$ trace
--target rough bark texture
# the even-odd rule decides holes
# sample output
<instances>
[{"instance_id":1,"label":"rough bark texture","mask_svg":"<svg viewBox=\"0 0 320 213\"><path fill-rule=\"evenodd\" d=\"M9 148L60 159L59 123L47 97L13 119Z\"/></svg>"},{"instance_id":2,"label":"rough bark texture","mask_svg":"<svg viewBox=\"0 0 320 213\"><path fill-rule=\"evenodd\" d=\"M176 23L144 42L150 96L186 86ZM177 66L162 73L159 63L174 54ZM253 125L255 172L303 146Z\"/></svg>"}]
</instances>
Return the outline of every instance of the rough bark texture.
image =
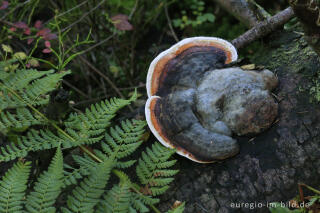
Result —
<instances>
[{"instance_id":1,"label":"rough bark texture","mask_svg":"<svg viewBox=\"0 0 320 213\"><path fill-rule=\"evenodd\" d=\"M301 22L304 29L305 34L305 38L309 44L317 53L320 57L320 8L319 10L320 3L319 1L311 0L289 0L289 2L295 14L298 18L300 22Z\"/></svg>"},{"instance_id":2,"label":"rough bark texture","mask_svg":"<svg viewBox=\"0 0 320 213\"><path fill-rule=\"evenodd\" d=\"M293 10L289 7L275 15L263 21L258 23L249 30L240 36L233 40L232 41L231 43L238 49L246 46L252 42L267 35L272 32L273 32L278 28L283 25L287 22L292 18L294 14Z\"/></svg>"},{"instance_id":3,"label":"rough bark texture","mask_svg":"<svg viewBox=\"0 0 320 213\"><path fill-rule=\"evenodd\" d=\"M229 1L223 0L213 0L216 2L220 5L231 14L234 16L245 25L249 28L255 26L259 21L259 20L251 9L247 1L245 0L227 0Z\"/></svg>"},{"instance_id":4,"label":"rough bark texture","mask_svg":"<svg viewBox=\"0 0 320 213\"><path fill-rule=\"evenodd\" d=\"M266 43L262 53L257 53L252 62L265 67L277 73L280 83L278 88L275 92L279 100L279 121L269 129L252 140L249 138L239 137L241 149L239 154L233 158L220 163L212 164L198 164L182 157L177 156L180 171L173 186L163 199L165 201L160 207L164 212L175 200L186 201L186 213L205 212L216 212L220 213L235 212L268 212L267 207L252 210L248 207L236 208L231 208L232 203L261 203L267 206L267 202L280 201L286 202L298 194L297 183L301 182L317 188L320 186L320 104L310 103L312 96L309 92L309 88L313 86L311 78L320 70L320 63L317 56L298 33L290 32L277 32L269 37L270 42Z\"/></svg>"}]
</instances>

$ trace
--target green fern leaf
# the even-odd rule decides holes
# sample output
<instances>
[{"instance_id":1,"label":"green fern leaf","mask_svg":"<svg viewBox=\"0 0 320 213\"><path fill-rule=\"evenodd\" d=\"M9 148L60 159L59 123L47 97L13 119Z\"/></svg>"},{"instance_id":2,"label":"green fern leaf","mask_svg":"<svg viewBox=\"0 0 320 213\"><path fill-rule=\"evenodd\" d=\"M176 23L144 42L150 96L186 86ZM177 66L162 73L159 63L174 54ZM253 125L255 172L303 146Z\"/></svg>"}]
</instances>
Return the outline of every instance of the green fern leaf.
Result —
<instances>
[{"instance_id":1,"label":"green fern leaf","mask_svg":"<svg viewBox=\"0 0 320 213\"><path fill-rule=\"evenodd\" d=\"M64 171L63 188L64 188L70 185L75 184L77 183L78 179L83 179L81 178L88 176L93 170L94 172L94 168L99 165L98 163L94 161L87 155L84 156L84 157L77 155L73 155L73 158L76 163L81 167L77 168L73 168L70 166L66 164L64 165L66 169L71 170L71 172L65 171Z\"/></svg>"},{"instance_id":2,"label":"green fern leaf","mask_svg":"<svg viewBox=\"0 0 320 213\"><path fill-rule=\"evenodd\" d=\"M139 177L140 182L144 185L144 189L145 193L155 196L162 194L169 188L169 184L175 179L170 178L178 172L178 170L172 170L166 169L174 165L175 160L168 160L175 152L175 150L166 148L158 143L152 144L152 149L147 148L146 152L142 152L142 154L136 169L137 176Z\"/></svg>"},{"instance_id":3,"label":"green fern leaf","mask_svg":"<svg viewBox=\"0 0 320 213\"><path fill-rule=\"evenodd\" d=\"M23 130L33 125L43 125L47 123L47 121L40 117L32 114L29 109L22 107L18 107L20 108L17 108L15 113L12 113L8 111L0 112L0 132L5 133L6 133L8 129L12 129L17 130L21 129Z\"/></svg>"},{"instance_id":4,"label":"green fern leaf","mask_svg":"<svg viewBox=\"0 0 320 213\"><path fill-rule=\"evenodd\" d=\"M28 212L35 213L42 213L53 212L57 211L53 205L61 191L62 182L63 174L63 159L62 152L59 146L55 155L52 160L51 164L49 166L48 171L43 172L40 176L35 184L34 189L27 197L26 204L26 208Z\"/></svg>"},{"instance_id":5,"label":"green fern leaf","mask_svg":"<svg viewBox=\"0 0 320 213\"><path fill-rule=\"evenodd\" d=\"M78 179L81 179L83 176L80 168L74 168L68 165L69 164L64 164L64 175L62 188L65 188L70 185L76 184ZM65 170L71 170L71 172Z\"/></svg>"},{"instance_id":6,"label":"green fern leaf","mask_svg":"<svg viewBox=\"0 0 320 213\"><path fill-rule=\"evenodd\" d=\"M130 192L130 183L126 182L123 182L118 185L113 186L113 187L108 193L104 195L103 200L104 201L100 202L97 208L97 213L126 213L129 211L131 195Z\"/></svg>"},{"instance_id":7,"label":"green fern leaf","mask_svg":"<svg viewBox=\"0 0 320 213\"><path fill-rule=\"evenodd\" d=\"M111 169L113 168L114 160L110 159L99 164L90 175L86 178L72 191L72 195L68 195L67 205L69 209L61 209L65 212L71 211L72 212L78 212L89 213L94 211L94 206L100 201L100 197L103 193L106 185L109 178Z\"/></svg>"},{"instance_id":8,"label":"green fern leaf","mask_svg":"<svg viewBox=\"0 0 320 213\"><path fill-rule=\"evenodd\" d=\"M121 122L121 127L117 126L110 128L110 134L106 133L105 136L105 141L107 142L101 144L103 150L107 155L117 157L115 158L120 159L128 156L131 154L141 145L142 141L140 140L144 132L144 128L146 124L146 121L131 120L133 121L127 120ZM118 163L119 168L132 165L134 163L133 162L124 162Z\"/></svg>"},{"instance_id":9,"label":"green fern leaf","mask_svg":"<svg viewBox=\"0 0 320 213\"><path fill-rule=\"evenodd\" d=\"M30 162L25 162L25 163L18 161L12 168L7 171L0 182L0 212L5 213L10 213L21 212L23 207L23 199L25 195L25 191L27 187L27 181L29 174L31 166L30 167Z\"/></svg>"},{"instance_id":10,"label":"green fern leaf","mask_svg":"<svg viewBox=\"0 0 320 213\"><path fill-rule=\"evenodd\" d=\"M18 70L10 74L4 79L0 81L0 89L1 93L0 100L0 110L16 108L21 107L26 107L29 105L35 106L47 104L49 100L49 98L46 94L56 88L58 82L61 81L62 77L70 73L70 71L65 72L61 73L57 73L53 74L53 71L40 71L29 69L31 70Z\"/></svg>"}]
</instances>

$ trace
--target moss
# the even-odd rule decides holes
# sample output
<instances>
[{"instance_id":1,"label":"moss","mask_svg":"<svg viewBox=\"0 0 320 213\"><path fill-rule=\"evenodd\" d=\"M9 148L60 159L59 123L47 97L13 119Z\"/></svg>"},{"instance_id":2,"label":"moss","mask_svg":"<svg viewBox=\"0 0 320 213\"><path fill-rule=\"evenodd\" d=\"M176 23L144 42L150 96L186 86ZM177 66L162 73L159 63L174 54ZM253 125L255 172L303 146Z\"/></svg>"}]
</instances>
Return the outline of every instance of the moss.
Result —
<instances>
[{"instance_id":1,"label":"moss","mask_svg":"<svg viewBox=\"0 0 320 213\"><path fill-rule=\"evenodd\" d=\"M269 38L270 42L267 44L265 49L255 55L252 59L253 63L264 66L269 69L277 73L280 77L284 76L288 73L301 75L306 78L309 83L305 85L303 89L299 88L298 92L303 93L310 96L310 100L313 101L320 102L320 61L317 55L307 43L304 38L295 31L289 32L280 32L273 35ZM282 38L279 38L276 36L280 36ZM275 36L277 39L274 39Z\"/></svg>"}]
</instances>

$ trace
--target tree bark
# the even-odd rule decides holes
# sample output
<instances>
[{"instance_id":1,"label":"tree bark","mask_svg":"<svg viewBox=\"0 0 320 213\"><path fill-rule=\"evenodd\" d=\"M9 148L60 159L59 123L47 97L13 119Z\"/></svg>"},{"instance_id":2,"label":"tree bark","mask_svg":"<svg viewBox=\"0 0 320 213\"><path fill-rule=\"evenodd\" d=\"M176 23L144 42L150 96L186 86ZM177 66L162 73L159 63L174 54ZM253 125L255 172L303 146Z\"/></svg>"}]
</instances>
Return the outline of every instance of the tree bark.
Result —
<instances>
[{"instance_id":1,"label":"tree bark","mask_svg":"<svg viewBox=\"0 0 320 213\"><path fill-rule=\"evenodd\" d=\"M247 1L245 0L213 0L216 2L220 5L227 11L234 16L241 22L249 28L250 28L256 25L259 21L255 14L254 13L251 9Z\"/></svg>"},{"instance_id":2,"label":"tree bark","mask_svg":"<svg viewBox=\"0 0 320 213\"><path fill-rule=\"evenodd\" d=\"M320 188L320 108L318 103L310 103L314 96L309 92L309 88L314 86L310 76L315 75L320 68L318 56L308 45L302 36L293 31L289 32L282 31L274 33L268 38L269 42L265 43L263 52L255 54L252 62L258 65L262 65L276 73L280 83L275 93L279 102L279 110L278 121L268 130L254 138L242 137L238 138L241 148L240 153L236 156L223 162L212 164L198 164L177 155L175 156L178 161L180 171L169 193L161 199L166 201L160 207L163 211L176 200L186 201L186 213L203 212L216 212L220 213L237 212L269 212L265 206L271 202L286 202L298 194L298 183L304 183L316 188Z\"/></svg>"}]
</instances>

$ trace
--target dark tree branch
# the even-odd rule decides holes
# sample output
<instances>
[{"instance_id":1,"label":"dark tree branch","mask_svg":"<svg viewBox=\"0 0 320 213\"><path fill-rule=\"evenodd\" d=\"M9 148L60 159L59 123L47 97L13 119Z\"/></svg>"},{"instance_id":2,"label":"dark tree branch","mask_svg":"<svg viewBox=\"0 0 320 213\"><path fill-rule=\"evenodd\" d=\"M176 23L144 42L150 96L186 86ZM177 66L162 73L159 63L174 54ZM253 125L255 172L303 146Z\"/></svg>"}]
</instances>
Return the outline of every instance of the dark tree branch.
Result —
<instances>
[{"instance_id":1,"label":"dark tree branch","mask_svg":"<svg viewBox=\"0 0 320 213\"><path fill-rule=\"evenodd\" d=\"M220 5L227 11L234 16L241 22L247 26L249 28L250 28L256 25L259 21L254 13L251 9L247 1L245 0L213 0L216 2Z\"/></svg>"},{"instance_id":2,"label":"dark tree branch","mask_svg":"<svg viewBox=\"0 0 320 213\"><path fill-rule=\"evenodd\" d=\"M255 26L246 32L242 35L232 41L232 44L238 49L243 47L247 45L257 39L265 36L273 31L287 22L292 18L294 14L293 10L290 7L286 9L271 17L264 21L259 23Z\"/></svg>"}]
</instances>

